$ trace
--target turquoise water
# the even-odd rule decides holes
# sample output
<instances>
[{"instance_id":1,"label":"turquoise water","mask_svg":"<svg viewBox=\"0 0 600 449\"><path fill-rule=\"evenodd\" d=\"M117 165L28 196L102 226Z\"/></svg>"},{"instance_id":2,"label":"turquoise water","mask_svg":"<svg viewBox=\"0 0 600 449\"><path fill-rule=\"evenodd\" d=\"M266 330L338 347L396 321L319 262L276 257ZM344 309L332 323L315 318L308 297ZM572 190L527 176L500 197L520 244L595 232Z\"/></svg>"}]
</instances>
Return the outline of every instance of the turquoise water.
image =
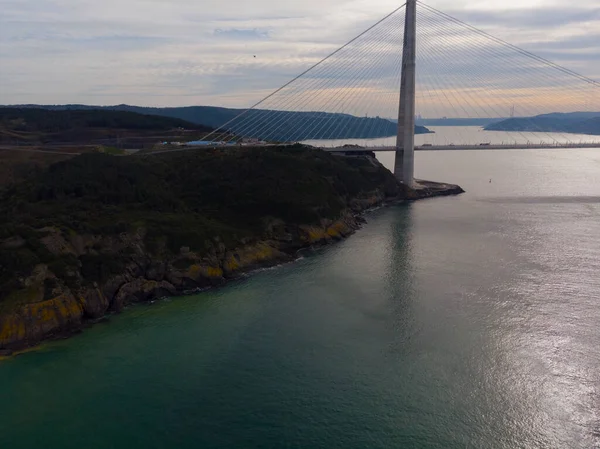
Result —
<instances>
[{"instance_id":1,"label":"turquoise water","mask_svg":"<svg viewBox=\"0 0 600 449\"><path fill-rule=\"evenodd\" d=\"M211 292L134 307L72 339L46 344L39 350L0 362L0 448L495 448L594 448L600 445L600 150L551 150L418 153L416 166L420 177L459 183L469 192L461 197L436 199L375 211L361 231L340 243L307 255L296 263L263 272Z\"/></svg>"}]
</instances>

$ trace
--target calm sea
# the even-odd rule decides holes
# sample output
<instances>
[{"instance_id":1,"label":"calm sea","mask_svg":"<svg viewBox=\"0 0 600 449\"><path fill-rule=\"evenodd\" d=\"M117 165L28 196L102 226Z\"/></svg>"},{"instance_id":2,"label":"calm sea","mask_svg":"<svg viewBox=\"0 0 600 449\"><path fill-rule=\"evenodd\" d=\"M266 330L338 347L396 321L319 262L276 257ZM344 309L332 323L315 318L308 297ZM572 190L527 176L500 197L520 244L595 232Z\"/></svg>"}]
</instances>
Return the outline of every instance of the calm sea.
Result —
<instances>
[{"instance_id":1,"label":"calm sea","mask_svg":"<svg viewBox=\"0 0 600 449\"><path fill-rule=\"evenodd\" d=\"M600 149L592 150L421 152L416 157L417 177L460 183L468 193L458 197L435 199L374 211L361 231L340 243L307 255L298 262L262 272L216 291L134 307L74 338L45 345L35 351L0 362L0 447L13 449L152 448L373 448L506 449L525 448L588 449L600 447Z\"/></svg>"},{"instance_id":2,"label":"calm sea","mask_svg":"<svg viewBox=\"0 0 600 449\"><path fill-rule=\"evenodd\" d=\"M504 132L484 131L481 127L467 126L457 126L449 127L432 126L428 127L434 133L415 135L415 145L420 146L425 144L436 145L478 145L482 143L501 144L511 145L516 144L546 144L550 147L555 144L566 143L596 143L600 144L600 136L577 134L554 133L548 132ZM387 137L389 138L363 139L321 140L310 140L305 143L323 147L340 146L344 144L355 144L367 146L393 146L396 142L396 137Z\"/></svg>"}]
</instances>

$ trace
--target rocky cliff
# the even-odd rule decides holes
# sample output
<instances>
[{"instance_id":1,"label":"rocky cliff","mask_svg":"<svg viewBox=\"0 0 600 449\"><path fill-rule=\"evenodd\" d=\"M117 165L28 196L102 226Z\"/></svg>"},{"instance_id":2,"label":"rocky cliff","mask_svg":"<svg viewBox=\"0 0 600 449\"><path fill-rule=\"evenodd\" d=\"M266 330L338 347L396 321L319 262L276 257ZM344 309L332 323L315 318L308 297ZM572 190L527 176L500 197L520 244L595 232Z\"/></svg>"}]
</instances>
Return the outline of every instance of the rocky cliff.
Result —
<instances>
[{"instance_id":1,"label":"rocky cliff","mask_svg":"<svg viewBox=\"0 0 600 449\"><path fill-rule=\"evenodd\" d=\"M182 246L179 253L164 257L153 256L145 249L143 230L135 235L123 234L115 238L90 235L65 236L58 228L45 228L40 230L40 239L56 257L77 256L77 260L83 257L97 257L102 251L103 257L117 256L124 252L129 254L123 264L122 272L111 275L103 280L91 281L85 277L83 263L77 264L62 278L45 264L35 265L29 276L17 279L18 284L4 301L4 306L0 316L0 349L9 350L32 345L46 338L79 330L86 321L93 321L113 312L118 312L131 303L150 301L158 298L195 292L208 287L217 286L247 271L292 260L299 249L338 240L350 235L360 226L361 220L353 211L346 211L337 221L323 220L319 224L305 225L290 225L278 220L269 223L262 240L252 240L241 246L229 249L215 235L210 251L201 253ZM363 205L375 206L386 200L382 195L376 194ZM12 240L8 242L14 249L18 248Z\"/></svg>"}]
</instances>

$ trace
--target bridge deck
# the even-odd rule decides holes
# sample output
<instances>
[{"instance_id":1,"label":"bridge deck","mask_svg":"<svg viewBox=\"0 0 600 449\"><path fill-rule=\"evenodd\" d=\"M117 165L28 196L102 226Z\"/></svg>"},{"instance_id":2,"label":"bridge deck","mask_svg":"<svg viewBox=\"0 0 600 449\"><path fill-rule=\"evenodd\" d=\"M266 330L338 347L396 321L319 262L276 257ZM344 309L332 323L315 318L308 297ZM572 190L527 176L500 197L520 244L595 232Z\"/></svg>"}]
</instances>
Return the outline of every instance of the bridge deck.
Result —
<instances>
[{"instance_id":1,"label":"bridge deck","mask_svg":"<svg viewBox=\"0 0 600 449\"><path fill-rule=\"evenodd\" d=\"M423 146L415 147L415 151L432 151L455 150L498 150L521 149L541 149L564 148L600 148L600 142L593 142L589 143L540 144L512 144L508 145L504 144L494 145L495 144L485 145L441 145ZM355 146L350 146L346 147L341 147L321 148L329 152L345 152L343 153L368 151L381 152L393 152L397 150L395 146L367 146L363 147Z\"/></svg>"}]
</instances>

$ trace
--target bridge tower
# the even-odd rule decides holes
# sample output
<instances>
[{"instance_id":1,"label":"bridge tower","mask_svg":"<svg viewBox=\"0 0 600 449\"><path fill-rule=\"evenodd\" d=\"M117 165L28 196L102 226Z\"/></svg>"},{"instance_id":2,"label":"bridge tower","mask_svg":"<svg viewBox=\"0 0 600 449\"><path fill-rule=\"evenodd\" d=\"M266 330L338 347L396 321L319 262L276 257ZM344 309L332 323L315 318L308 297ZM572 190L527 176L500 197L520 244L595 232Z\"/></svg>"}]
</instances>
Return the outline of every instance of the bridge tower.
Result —
<instances>
[{"instance_id":1,"label":"bridge tower","mask_svg":"<svg viewBox=\"0 0 600 449\"><path fill-rule=\"evenodd\" d=\"M414 186L414 142L415 120L416 58L416 6L417 0L407 0L406 7L406 16L404 34L403 53L398 120L394 173L397 179L408 186Z\"/></svg>"}]
</instances>

